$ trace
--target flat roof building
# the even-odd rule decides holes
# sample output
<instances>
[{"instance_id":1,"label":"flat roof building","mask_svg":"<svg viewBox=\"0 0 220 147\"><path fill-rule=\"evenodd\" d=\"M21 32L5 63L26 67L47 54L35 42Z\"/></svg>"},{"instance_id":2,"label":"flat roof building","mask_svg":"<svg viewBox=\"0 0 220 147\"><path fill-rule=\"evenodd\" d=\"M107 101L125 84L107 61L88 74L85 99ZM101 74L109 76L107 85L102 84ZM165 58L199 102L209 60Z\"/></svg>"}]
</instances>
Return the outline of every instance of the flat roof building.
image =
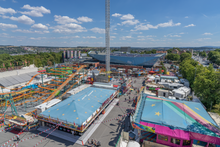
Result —
<instances>
[{"instance_id":1,"label":"flat roof building","mask_svg":"<svg viewBox=\"0 0 220 147\"><path fill-rule=\"evenodd\" d=\"M62 122L68 125L67 129L68 128L76 131L83 132L85 127L91 123L94 118L95 117L100 113L113 98L116 94L116 88L110 87L106 87L104 88L99 85L100 87L93 86L85 88L77 93L75 93L63 101L43 112L39 115L39 120L44 122L48 122L48 119L52 119L54 121Z\"/></svg>"}]
</instances>

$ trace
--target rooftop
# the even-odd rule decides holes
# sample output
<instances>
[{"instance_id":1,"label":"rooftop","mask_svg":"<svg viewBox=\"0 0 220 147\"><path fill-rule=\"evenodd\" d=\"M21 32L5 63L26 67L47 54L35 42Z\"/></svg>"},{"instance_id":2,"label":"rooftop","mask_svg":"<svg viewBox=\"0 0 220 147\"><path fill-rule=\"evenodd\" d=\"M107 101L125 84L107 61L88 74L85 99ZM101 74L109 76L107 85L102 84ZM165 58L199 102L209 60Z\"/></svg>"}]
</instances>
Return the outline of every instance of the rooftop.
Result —
<instances>
[{"instance_id":1,"label":"rooftop","mask_svg":"<svg viewBox=\"0 0 220 147\"><path fill-rule=\"evenodd\" d=\"M0 85L5 86L3 87L7 87L23 83L28 81L32 79L31 78L35 75L39 73L36 71L32 72L30 72L18 75L16 75L5 77L0 78Z\"/></svg>"},{"instance_id":2,"label":"rooftop","mask_svg":"<svg viewBox=\"0 0 220 147\"><path fill-rule=\"evenodd\" d=\"M136 109L138 110L137 114L135 118L135 122L142 124L154 124L171 128L174 130L177 129L185 131L193 132L197 133L211 136L215 137L220 138L220 129L219 129L217 124L216 123L210 116L201 104L196 102L183 101L160 98L154 96L143 94L143 96L141 100L142 106L141 105Z\"/></svg>"},{"instance_id":3,"label":"rooftop","mask_svg":"<svg viewBox=\"0 0 220 147\"><path fill-rule=\"evenodd\" d=\"M81 91L76 94L71 96L65 100L54 106L41 113L40 115L42 115L53 118L65 121L79 125L83 124L95 111L101 107L103 102L111 96L116 90L112 89L105 88L89 87Z\"/></svg>"}]
</instances>

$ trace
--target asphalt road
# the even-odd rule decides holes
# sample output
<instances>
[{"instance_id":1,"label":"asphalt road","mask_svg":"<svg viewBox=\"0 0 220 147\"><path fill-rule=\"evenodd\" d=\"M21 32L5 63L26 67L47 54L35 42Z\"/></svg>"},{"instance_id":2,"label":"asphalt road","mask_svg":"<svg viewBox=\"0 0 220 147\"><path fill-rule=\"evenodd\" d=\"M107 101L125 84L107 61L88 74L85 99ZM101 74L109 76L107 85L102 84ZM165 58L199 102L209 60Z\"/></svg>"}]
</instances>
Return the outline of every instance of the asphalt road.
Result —
<instances>
[{"instance_id":1,"label":"asphalt road","mask_svg":"<svg viewBox=\"0 0 220 147\"><path fill-rule=\"evenodd\" d=\"M108 121L110 122L100 124L100 125L90 138L90 140L93 139L100 141L102 147L114 147L117 142L121 133L122 129L124 128L124 131L128 131L131 129L130 120L128 116L127 117L123 117L122 121L123 121L122 123L119 123L118 120ZM137 96L135 91L134 93L134 91L130 93L132 94L126 96L124 95L118 98L119 100L119 106L115 106L105 119L104 121L110 120L119 116L121 116L129 112L130 108L134 108L134 106L133 102L131 102L125 101L125 97L128 101L128 97L132 98ZM74 144L73 143L59 138L51 135L46 138L47 139L42 141L43 142L37 146L40 147L82 147L82 145ZM19 147L30 147L34 146L37 142L41 141L42 139L48 135L46 133L42 133L42 134L38 136L21 143L19 143ZM2 145L14 136L16 135L10 132L1 132L0 135L0 146ZM20 135L20 139L28 138L29 137L35 134L39 133L39 131L33 131L29 132L24 132L24 133ZM132 78L137 81L132 85L135 87L141 88L143 82L143 78ZM9 145L13 143L14 143L15 140L9 143ZM86 142L84 146L89 146ZM122 127L123 125L124 121L125 127Z\"/></svg>"}]
</instances>

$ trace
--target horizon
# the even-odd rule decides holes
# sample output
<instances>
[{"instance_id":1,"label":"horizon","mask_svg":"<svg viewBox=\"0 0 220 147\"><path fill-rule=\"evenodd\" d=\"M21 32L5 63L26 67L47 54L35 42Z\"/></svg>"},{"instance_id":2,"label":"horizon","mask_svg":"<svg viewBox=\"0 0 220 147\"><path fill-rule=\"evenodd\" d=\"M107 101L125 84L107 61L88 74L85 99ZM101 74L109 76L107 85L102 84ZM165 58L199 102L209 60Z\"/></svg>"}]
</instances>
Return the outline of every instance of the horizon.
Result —
<instances>
[{"instance_id":1,"label":"horizon","mask_svg":"<svg viewBox=\"0 0 220 147\"><path fill-rule=\"evenodd\" d=\"M114 47L119 46L125 46L149 48L170 47L193 47L214 46L219 47L220 45L219 37L220 39L219 24L220 13L218 11L218 6L220 3L218 0L213 0L212 3L204 0L198 0L192 1L188 0L184 1L175 1L171 3L168 3L162 0L155 1L133 0L128 1L111 1L110 13L111 17L111 25L110 33L111 35L110 46ZM105 47L105 2L100 0L95 2L83 0L77 1L66 0L65 3L57 0L53 0L53 5L49 2L41 0L37 1L31 1L25 0L21 1L9 0L1 1L0 12L0 17L1 21L0 26L0 44L10 44L14 46L36 46L61 47L75 47L79 46L100 47Z\"/></svg>"}]
</instances>

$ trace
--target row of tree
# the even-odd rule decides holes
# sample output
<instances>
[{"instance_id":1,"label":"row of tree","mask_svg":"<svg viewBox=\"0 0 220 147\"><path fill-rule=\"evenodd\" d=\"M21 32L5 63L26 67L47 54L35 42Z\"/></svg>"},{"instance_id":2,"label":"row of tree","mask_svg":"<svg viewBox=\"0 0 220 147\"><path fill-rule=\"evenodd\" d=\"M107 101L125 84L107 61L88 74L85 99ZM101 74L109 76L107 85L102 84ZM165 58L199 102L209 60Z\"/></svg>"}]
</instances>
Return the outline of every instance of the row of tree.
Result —
<instances>
[{"instance_id":1,"label":"row of tree","mask_svg":"<svg viewBox=\"0 0 220 147\"><path fill-rule=\"evenodd\" d=\"M132 50L131 53L135 53L144 54L156 54L156 51L158 50L152 49L154 50L147 51L147 50L139 52L135 50Z\"/></svg>"},{"instance_id":2,"label":"row of tree","mask_svg":"<svg viewBox=\"0 0 220 147\"><path fill-rule=\"evenodd\" d=\"M207 55L205 51L201 51L203 52L199 52L199 56L204 57L202 58L207 57Z\"/></svg>"},{"instance_id":3,"label":"row of tree","mask_svg":"<svg viewBox=\"0 0 220 147\"><path fill-rule=\"evenodd\" d=\"M208 54L208 60L218 65L220 65L220 49L216 49L215 51L210 51Z\"/></svg>"},{"instance_id":4,"label":"row of tree","mask_svg":"<svg viewBox=\"0 0 220 147\"><path fill-rule=\"evenodd\" d=\"M216 107L219 103L220 105L220 73L219 71L215 71L212 64L211 64L207 67L202 66L204 65L199 65L197 61L193 60L188 54L188 56L183 53L185 57L182 56L181 62L180 65L180 69L182 76L188 80L192 89L202 102L206 107L211 109L213 105L214 106Z\"/></svg>"},{"instance_id":5,"label":"row of tree","mask_svg":"<svg viewBox=\"0 0 220 147\"><path fill-rule=\"evenodd\" d=\"M62 60L62 52L56 53L52 52L50 53L45 53L31 54L23 55L11 56L8 54L0 54L0 68L6 68L20 66L27 66L31 64L35 64L36 67L46 66L47 65L51 66L54 62L56 63L60 63Z\"/></svg>"}]
</instances>

